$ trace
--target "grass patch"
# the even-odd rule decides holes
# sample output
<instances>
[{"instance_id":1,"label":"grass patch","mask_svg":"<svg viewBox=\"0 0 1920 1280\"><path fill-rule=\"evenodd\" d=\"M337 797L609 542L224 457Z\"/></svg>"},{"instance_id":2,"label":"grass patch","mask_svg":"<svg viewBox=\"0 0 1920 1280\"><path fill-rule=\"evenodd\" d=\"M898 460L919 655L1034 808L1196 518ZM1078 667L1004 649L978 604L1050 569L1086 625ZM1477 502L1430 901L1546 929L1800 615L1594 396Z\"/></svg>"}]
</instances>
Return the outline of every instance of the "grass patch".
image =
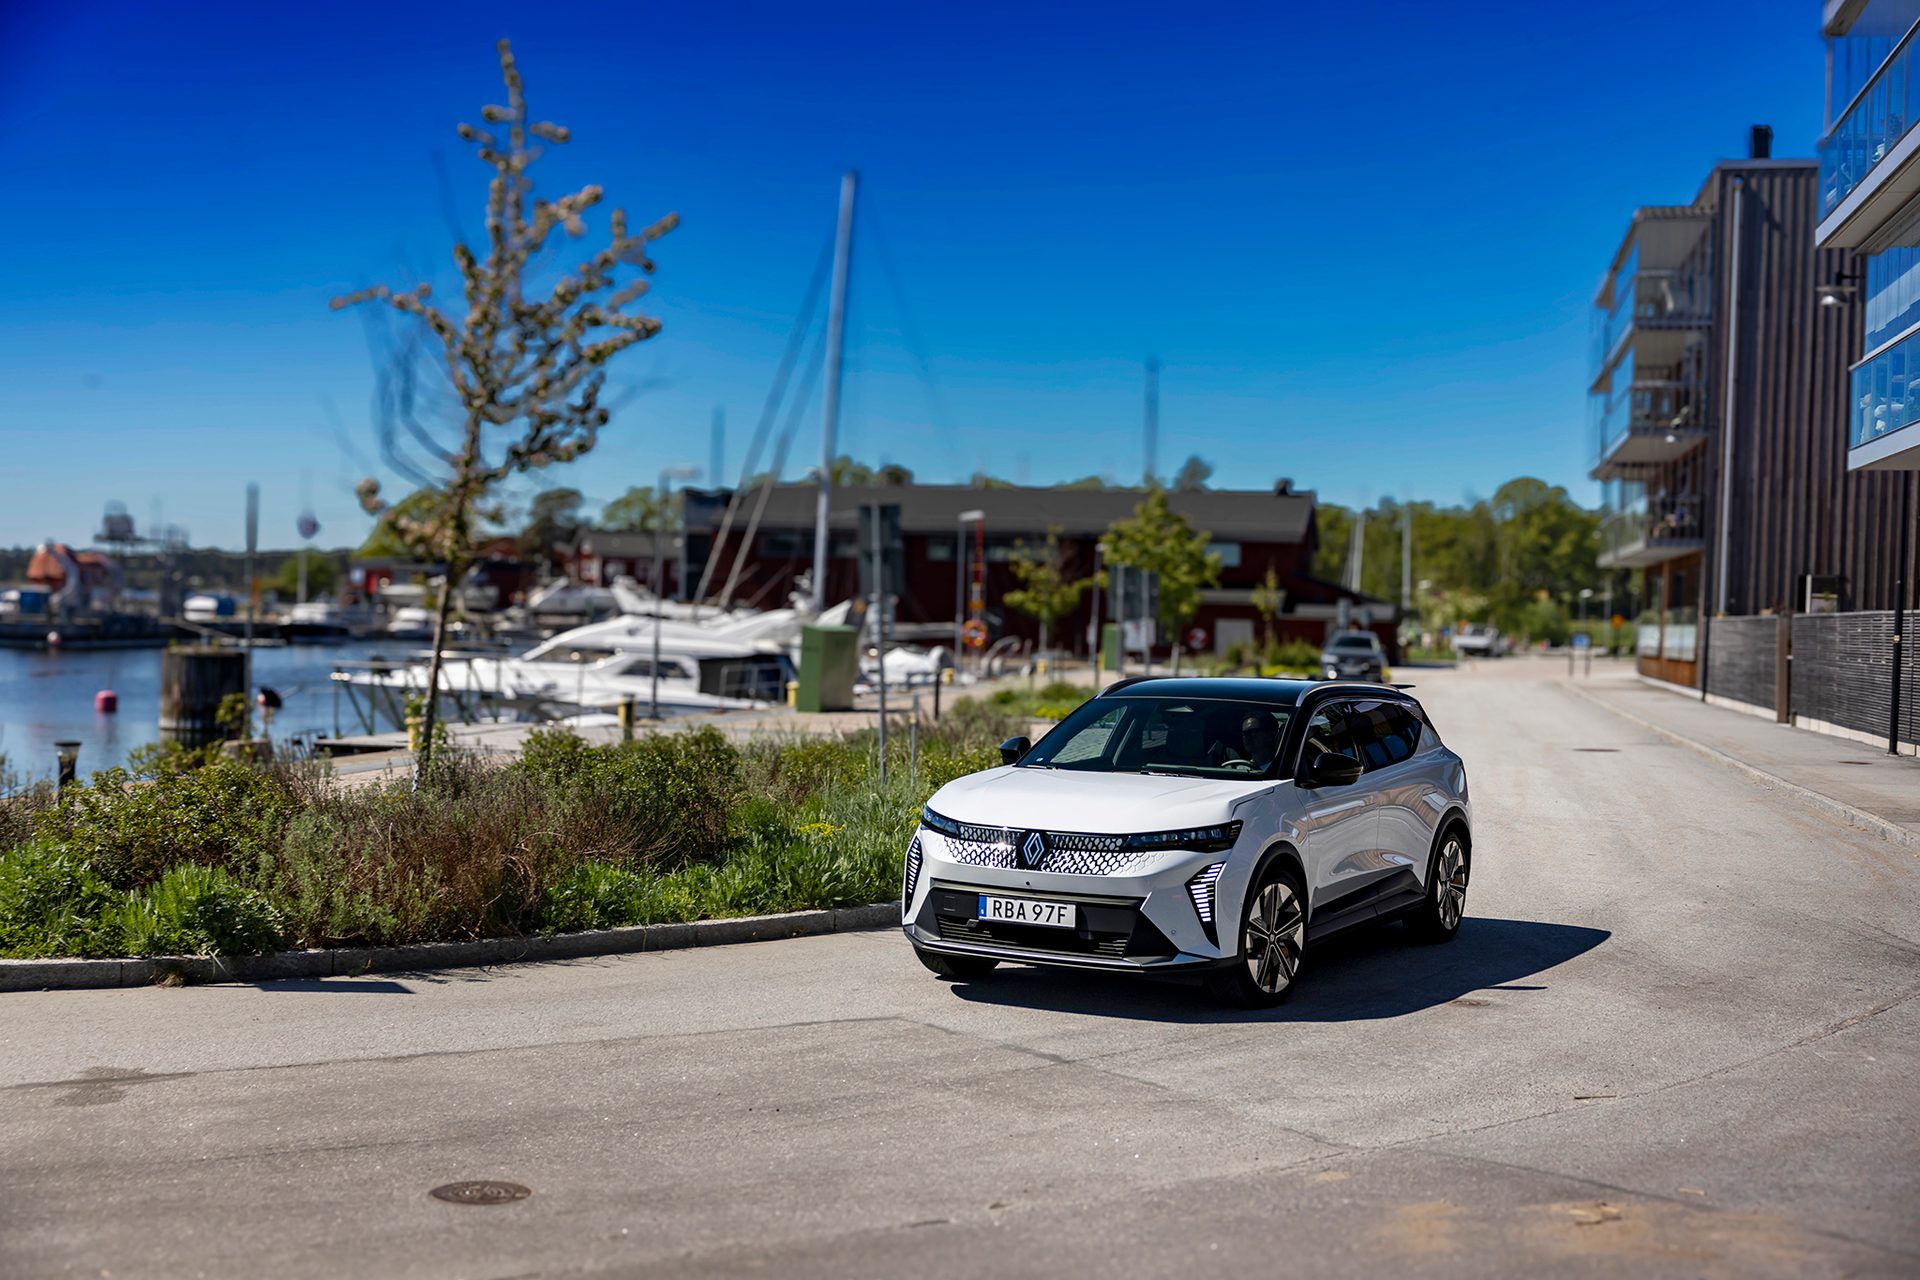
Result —
<instances>
[{"instance_id":1,"label":"grass patch","mask_svg":"<svg viewBox=\"0 0 1920 1280\"><path fill-rule=\"evenodd\" d=\"M835 738L731 742L711 727L597 747L565 732L536 732L519 761L498 767L447 750L416 790L407 780L351 790L331 787L319 765L282 763L263 768L206 755L155 754L56 796L45 790L0 798L0 956L251 954L286 946L389 945L681 921L867 903L897 895L900 859L926 797L948 780L998 763L997 742L1024 730L1032 711L1017 701L960 702L937 726L921 727L911 769L907 734L889 735L887 784L879 783L879 736L870 730ZM1034 691L1043 699L1084 693L1070 685Z\"/></svg>"}]
</instances>

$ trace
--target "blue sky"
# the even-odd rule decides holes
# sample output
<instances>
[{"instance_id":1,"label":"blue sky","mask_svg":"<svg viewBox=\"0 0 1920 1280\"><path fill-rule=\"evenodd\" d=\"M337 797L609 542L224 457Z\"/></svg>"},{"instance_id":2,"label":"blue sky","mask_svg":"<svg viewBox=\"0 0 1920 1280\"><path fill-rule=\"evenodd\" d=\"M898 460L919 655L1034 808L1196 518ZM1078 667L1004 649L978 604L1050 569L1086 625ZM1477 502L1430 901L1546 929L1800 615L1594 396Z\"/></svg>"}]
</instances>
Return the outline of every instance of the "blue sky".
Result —
<instances>
[{"instance_id":1,"label":"blue sky","mask_svg":"<svg viewBox=\"0 0 1920 1280\"><path fill-rule=\"evenodd\" d=\"M500 95L493 40L512 38L535 113L570 126L575 140L534 171L549 196L592 180L640 218L678 210L684 225L661 244L652 310L666 325L613 379L640 389L585 462L545 477L605 501L671 464L707 467L712 408L728 411L728 469L737 467L850 166L863 173L863 224L855 256L842 445L860 458L904 463L927 481L962 480L978 468L1039 483L1093 473L1139 476L1142 357L1162 360L1161 470L1197 451L1226 486L1265 486L1282 474L1348 504L1390 494L1453 502L1531 472L1591 500L1584 393L1591 294L1636 205L1689 201L1714 160L1742 154L1750 122L1776 126L1776 155L1809 155L1821 124L1822 56L1814 2L1154 5L212 5L184 3L0 6L0 458L0 545L89 538L108 499L188 527L196 543L239 541L246 481L263 485L263 542L285 546L307 495L331 544L364 534L350 483L375 464L369 347L360 320L327 310L330 295L379 280L446 279L452 225L477 228L486 175L453 132ZM794 475L818 456L817 408L795 443Z\"/></svg>"}]
</instances>

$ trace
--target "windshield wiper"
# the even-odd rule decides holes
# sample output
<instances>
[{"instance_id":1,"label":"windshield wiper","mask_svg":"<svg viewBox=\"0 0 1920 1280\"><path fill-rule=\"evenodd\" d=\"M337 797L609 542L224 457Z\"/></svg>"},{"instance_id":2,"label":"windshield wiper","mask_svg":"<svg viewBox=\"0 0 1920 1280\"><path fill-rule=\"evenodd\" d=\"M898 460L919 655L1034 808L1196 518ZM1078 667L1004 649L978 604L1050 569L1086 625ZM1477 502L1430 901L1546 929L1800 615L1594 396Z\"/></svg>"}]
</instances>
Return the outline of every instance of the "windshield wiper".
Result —
<instances>
[{"instance_id":1,"label":"windshield wiper","mask_svg":"<svg viewBox=\"0 0 1920 1280\"><path fill-rule=\"evenodd\" d=\"M1175 767L1164 767L1144 766L1138 770L1139 774L1162 776L1197 776L1190 770Z\"/></svg>"},{"instance_id":2,"label":"windshield wiper","mask_svg":"<svg viewBox=\"0 0 1920 1280\"><path fill-rule=\"evenodd\" d=\"M1018 767L1024 768L1053 770L1058 768L1055 765L1041 762L1023 762Z\"/></svg>"}]
</instances>

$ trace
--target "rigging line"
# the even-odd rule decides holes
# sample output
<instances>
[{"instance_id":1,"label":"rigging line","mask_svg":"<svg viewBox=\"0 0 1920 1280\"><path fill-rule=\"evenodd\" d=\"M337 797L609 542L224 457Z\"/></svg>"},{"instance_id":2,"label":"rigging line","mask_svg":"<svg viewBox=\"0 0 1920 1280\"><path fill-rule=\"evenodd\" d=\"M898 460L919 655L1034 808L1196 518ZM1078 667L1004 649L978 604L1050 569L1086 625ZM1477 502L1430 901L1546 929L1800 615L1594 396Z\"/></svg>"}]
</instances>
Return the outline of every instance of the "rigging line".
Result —
<instances>
[{"instance_id":1,"label":"rigging line","mask_svg":"<svg viewBox=\"0 0 1920 1280\"><path fill-rule=\"evenodd\" d=\"M904 286L881 226L874 198L869 194L866 207L866 222L884 275L887 280L908 348L917 365L928 404L928 411L950 462L957 462L959 456L956 446L959 434L948 414L933 375L925 344L907 301Z\"/></svg>"},{"instance_id":2,"label":"rigging line","mask_svg":"<svg viewBox=\"0 0 1920 1280\"><path fill-rule=\"evenodd\" d=\"M743 463L740 479L729 498L713 544L707 555L699 583L692 596L695 602L705 598L735 518L742 494L751 482L770 429L777 417L788 386L795 360L817 313L831 262L833 240L830 234L825 240L774 379Z\"/></svg>"},{"instance_id":3,"label":"rigging line","mask_svg":"<svg viewBox=\"0 0 1920 1280\"><path fill-rule=\"evenodd\" d=\"M773 463L760 486L755 507L718 603L721 609L725 609L737 584L772 490L778 482L800 420L810 401L815 386L824 366L827 335L824 326L813 347L800 390L790 406L786 423L776 441Z\"/></svg>"}]
</instances>

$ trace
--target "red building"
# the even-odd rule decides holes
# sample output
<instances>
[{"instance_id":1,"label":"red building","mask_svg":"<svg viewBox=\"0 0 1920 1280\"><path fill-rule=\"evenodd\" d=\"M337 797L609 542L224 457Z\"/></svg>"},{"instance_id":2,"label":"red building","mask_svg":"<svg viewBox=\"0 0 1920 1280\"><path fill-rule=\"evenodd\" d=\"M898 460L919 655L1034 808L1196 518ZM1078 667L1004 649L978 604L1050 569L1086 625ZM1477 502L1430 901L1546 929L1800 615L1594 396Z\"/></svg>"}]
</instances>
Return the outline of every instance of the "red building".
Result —
<instances>
[{"instance_id":1,"label":"red building","mask_svg":"<svg viewBox=\"0 0 1920 1280\"><path fill-rule=\"evenodd\" d=\"M902 633L937 638L954 625L957 586L970 571L975 551L976 526L960 522L961 513L980 510L985 516L985 596L990 635L1038 639L1037 620L1001 606L1003 594L1019 585L1010 565L1021 545L1043 544L1050 529L1057 529L1068 574L1079 578L1094 572L1095 546L1115 521L1130 517L1144 496L1141 491L911 485L833 490L829 518L829 553L825 599L834 603L858 592L859 507L877 502L899 505L904 547L905 587L897 604ZM1208 490L1169 493L1169 506L1207 534L1222 564L1220 585L1207 591L1191 627L1205 633L1201 648L1219 653L1234 644L1262 639L1265 625L1251 598L1272 568L1285 602L1273 624L1276 638L1320 643L1343 616L1378 633L1391 658L1397 659L1395 606L1313 578L1312 562L1317 539L1314 496L1281 483L1268 491ZM774 486L740 571L733 601L764 606L781 604L812 566L817 488L806 483ZM668 583L684 594L697 586L727 505L727 491L684 490L685 546L669 556ZM715 597L731 571L754 506L753 495L744 495L706 595ZM1055 628L1054 644L1085 653L1092 601L1084 597L1075 614Z\"/></svg>"}]
</instances>

